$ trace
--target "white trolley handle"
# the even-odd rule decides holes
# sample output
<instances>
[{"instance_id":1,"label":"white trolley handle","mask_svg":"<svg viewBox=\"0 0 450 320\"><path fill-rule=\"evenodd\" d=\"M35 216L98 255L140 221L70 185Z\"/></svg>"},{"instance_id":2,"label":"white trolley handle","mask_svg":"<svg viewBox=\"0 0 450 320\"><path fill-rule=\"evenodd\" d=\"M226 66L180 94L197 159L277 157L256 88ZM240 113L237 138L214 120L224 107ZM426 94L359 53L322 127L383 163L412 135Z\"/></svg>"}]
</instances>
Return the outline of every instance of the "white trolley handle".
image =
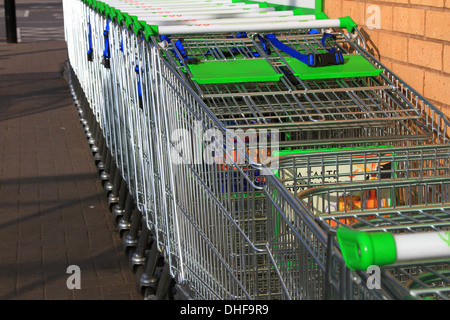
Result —
<instances>
[{"instance_id":1,"label":"white trolley handle","mask_svg":"<svg viewBox=\"0 0 450 320\"><path fill-rule=\"evenodd\" d=\"M450 231L435 231L414 233L394 234L387 232L368 232L353 230L346 227L342 227L337 230L337 235L344 259L348 267L353 270L365 270L372 265L383 266L400 262L431 259L450 259Z\"/></svg>"}]
</instances>

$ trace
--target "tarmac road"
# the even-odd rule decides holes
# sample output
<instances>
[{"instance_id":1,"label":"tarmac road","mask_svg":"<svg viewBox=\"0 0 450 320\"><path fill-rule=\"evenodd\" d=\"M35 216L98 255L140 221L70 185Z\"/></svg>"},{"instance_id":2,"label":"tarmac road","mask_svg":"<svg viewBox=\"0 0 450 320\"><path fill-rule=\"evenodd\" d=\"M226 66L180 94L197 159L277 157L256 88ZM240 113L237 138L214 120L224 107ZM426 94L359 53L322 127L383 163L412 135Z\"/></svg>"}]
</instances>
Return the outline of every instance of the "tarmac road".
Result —
<instances>
[{"instance_id":1,"label":"tarmac road","mask_svg":"<svg viewBox=\"0 0 450 320\"><path fill-rule=\"evenodd\" d=\"M62 0L48 0L44 1L34 0L15 0L16 12L17 36L19 42L50 41L64 41L64 27L62 5ZM5 18L4 1L1 1L0 8L0 42L6 42L6 31Z\"/></svg>"}]
</instances>

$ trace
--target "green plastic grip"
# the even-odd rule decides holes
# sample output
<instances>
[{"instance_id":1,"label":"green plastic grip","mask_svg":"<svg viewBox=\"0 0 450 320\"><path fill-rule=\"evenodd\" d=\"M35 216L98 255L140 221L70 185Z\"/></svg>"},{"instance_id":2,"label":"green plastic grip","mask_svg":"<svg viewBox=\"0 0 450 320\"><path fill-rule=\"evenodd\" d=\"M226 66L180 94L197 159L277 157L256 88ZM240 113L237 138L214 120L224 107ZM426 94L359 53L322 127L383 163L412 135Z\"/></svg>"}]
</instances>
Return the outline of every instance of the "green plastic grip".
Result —
<instances>
[{"instance_id":1,"label":"green plastic grip","mask_svg":"<svg viewBox=\"0 0 450 320\"><path fill-rule=\"evenodd\" d=\"M127 30L128 29L129 29L133 23L133 21L131 17L128 13L124 12L123 11L123 15Z\"/></svg>"},{"instance_id":2,"label":"green plastic grip","mask_svg":"<svg viewBox=\"0 0 450 320\"><path fill-rule=\"evenodd\" d=\"M325 19L329 19L329 17L323 12L319 12L321 13L316 13L315 16L317 20Z\"/></svg>"},{"instance_id":3,"label":"green plastic grip","mask_svg":"<svg viewBox=\"0 0 450 320\"><path fill-rule=\"evenodd\" d=\"M109 18L113 21L117 18L118 14L117 12L119 12L113 7L108 8L110 9L109 12Z\"/></svg>"},{"instance_id":4,"label":"green plastic grip","mask_svg":"<svg viewBox=\"0 0 450 320\"><path fill-rule=\"evenodd\" d=\"M103 14L105 11L105 4L103 2L95 0L92 0L91 5L92 3L92 8L97 12L101 14Z\"/></svg>"},{"instance_id":5,"label":"green plastic grip","mask_svg":"<svg viewBox=\"0 0 450 320\"><path fill-rule=\"evenodd\" d=\"M353 20L351 17L347 16L345 17L339 18L340 22L340 28L344 28L348 30L351 34L357 26L357 25Z\"/></svg>"},{"instance_id":6,"label":"green plastic grip","mask_svg":"<svg viewBox=\"0 0 450 320\"><path fill-rule=\"evenodd\" d=\"M138 20L136 16L131 16L132 20L132 22L133 30L136 36L138 35L141 30L143 30L143 24L145 24L145 22L142 22Z\"/></svg>"},{"instance_id":7,"label":"green plastic grip","mask_svg":"<svg viewBox=\"0 0 450 320\"><path fill-rule=\"evenodd\" d=\"M144 35L148 43L150 39L150 36L154 36L159 34L158 27L157 25L152 25L146 24L142 27L144 27Z\"/></svg>"},{"instance_id":8,"label":"green plastic grip","mask_svg":"<svg viewBox=\"0 0 450 320\"><path fill-rule=\"evenodd\" d=\"M100 14L104 14L106 10L106 6L105 3L98 1L97 0L98 7L97 5L97 9Z\"/></svg>"},{"instance_id":9,"label":"green plastic grip","mask_svg":"<svg viewBox=\"0 0 450 320\"><path fill-rule=\"evenodd\" d=\"M369 266L373 265L382 266L391 264L396 261L396 247L394 238L392 234L388 232L368 232L353 230L346 227L342 227L337 230L337 237L345 263L350 270L367 270Z\"/></svg>"},{"instance_id":10,"label":"green plastic grip","mask_svg":"<svg viewBox=\"0 0 450 320\"><path fill-rule=\"evenodd\" d=\"M125 18L123 14L120 10L116 9L116 18L119 25L123 25L122 24L125 20Z\"/></svg>"}]
</instances>

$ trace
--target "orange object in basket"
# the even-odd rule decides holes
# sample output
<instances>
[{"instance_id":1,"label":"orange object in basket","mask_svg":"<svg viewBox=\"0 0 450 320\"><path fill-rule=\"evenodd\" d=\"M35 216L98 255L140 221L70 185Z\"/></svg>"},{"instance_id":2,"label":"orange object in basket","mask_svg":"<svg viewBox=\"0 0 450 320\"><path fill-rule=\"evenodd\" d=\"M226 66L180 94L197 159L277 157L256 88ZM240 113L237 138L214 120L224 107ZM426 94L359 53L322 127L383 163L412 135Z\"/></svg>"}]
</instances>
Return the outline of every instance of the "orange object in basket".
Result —
<instances>
[{"instance_id":1,"label":"orange object in basket","mask_svg":"<svg viewBox=\"0 0 450 320\"><path fill-rule=\"evenodd\" d=\"M262 151L261 154L259 149L257 149L252 152L257 154L253 157L253 161L257 163L261 163L264 158L266 159L271 156L269 155L271 154L270 150L267 150L267 152ZM216 157L217 168L221 170L228 170L229 167L233 167L233 170L237 170L237 168L226 164L226 155L225 154L223 161L225 164L220 164L219 157ZM239 164L241 164L240 159L241 161L241 155L235 150L233 150L233 155L234 163ZM266 152L267 154L265 157Z\"/></svg>"}]
</instances>

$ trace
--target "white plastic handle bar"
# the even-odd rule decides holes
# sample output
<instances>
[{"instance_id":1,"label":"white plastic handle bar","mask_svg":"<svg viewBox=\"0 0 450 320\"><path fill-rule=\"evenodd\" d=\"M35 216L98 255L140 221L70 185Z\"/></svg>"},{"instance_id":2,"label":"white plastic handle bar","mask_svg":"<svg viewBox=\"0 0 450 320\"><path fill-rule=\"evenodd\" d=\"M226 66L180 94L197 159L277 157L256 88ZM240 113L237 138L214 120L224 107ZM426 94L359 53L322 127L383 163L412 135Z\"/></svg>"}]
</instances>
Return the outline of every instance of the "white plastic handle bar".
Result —
<instances>
[{"instance_id":1,"label":"white plastic handle bar","mask_svg":"<svg viewBox=\"0 0 450 320\"><path fill-rule=\"evenodd\" d=\"M274 8L261 8L253 6L251 7L236 7L238 8L232 7L219 9L214 7L210 7L182 8L177 9L167 8L161 8L161 10L156 10L134 7L126 7L118 6L114 8L121 10L122 9L126 12L130 14L137 11L142 12L147 12L150 14L162 14L166 15L170 14L189 13L197 14L206 13L219 15L232 13L247 12L255 12L274 11Z\"/></svg>"},{"instance_id":2,"label":"white plastic handle bar","mask_svg":"<svg viewBox=\"0 0 450 320\"><path fill-rule=\"evenodd\" d=\"M271 17L280 17L291 16L294 14L291 12L280 13L279 11L271 11L269 12L241 13L235 13L219 15L215 14L197 14L194 16L190 14L159 15L152 15L151 17L135 12L127 12L130 14L138 17L138 21L139 20L145 21L153 25L157 25L161 21L175 21L186 20L209 19L215 19L219 20L227 18L231 18L242 19L240 18L250 19L264 17L266 18Z\"/></svg>"},{"instance_id":3,"label":"white plastic handle bar","mask_svg":"<svg viewBox=\"0 0 450 320\"><path fill-rule=\"evenodd\" d=\"M130 4L122 3L117 4L117 6L125 6L132 7L132 6L144 8L181 8L188 7L192 8L194 7L212 7L216 8L235 7L242 7L248 5L244 3L221 2L210 3L200 2L191 2L189 3L183 2L181 3L175 3L171 4L163 3L159 4L145 3Z\"/></svg>"},{"instance_id":4,"label":"white plastic handle bar","mask_svg":"<svg viewBox=\"0 0 450 320\"><path fill-rule=\"evenodd\" d=\"M138 20L143 20L154 21L151 23L159 26L166 25L176 25L199 24L233 24L242 22L242 18L234 18L212 19L193 19L195 18L180 20L167 20L158 21L152 20L152 16L137 14ZM263 17L257 16L259 17L246 17L246 21L250 23L266 23L279 22L281 17L285 22L290 21L298 21L300 16L275 16ZM301 18L305 20L315 20L315 16L311 15L312 16L302 16Z\"/></svg>"},{"instance_id":5,"label":"white plastic handle bar","mask_svg":"<svg viewBox=\"0 0 450 320\"><path fill-rule=\"evenodd\" d=\"M411 261L419 259L442 258L450 258L450 232L424 232L422 233L396 234L393 235L395 241L397 253L397 261Z\"/></svg>"},{"instance_id":6,"label":"white plastic handle bar","mask_svg":"<svg viewBox=\"0 0 450 320\"><path fill-rule=\"evenodd\" d=\"M344 259L348 267L353 270L366 270L369 266L374 265L382 266L402 262L407 262L419 260L440 259L450 259L450 231L436 231L394 234L389 232L366 232L342 227L337 230L337 235L338 239Z\"/></svg>"},{"instance_id":7,"label":"white plastic handle bar","mask_svg":"<svg viewBox=\"0 0 450 320\"><path fill-rule=\"evenodd\" d=\"M139 5L143 3L149 5L168 5L166 4L174 5L190 3L232 3L232 0L183 0L181 3L180 0L171 0L163 1L165 0L153 1L143 1L123 0L115 0L112 2L121 3L126 3L134 5Z\"/></svg>"},{"instance_id":8,"label":"white plastic handle bar","mask_svg":"<svg viewBox=\"0 0 450 320\"><path fill-rule=\"evenodd\" d=\"M154 25L158 25L158 22L163 21L195 20L202 19L210 19L219 20L227 18L239 19L244 18L262 18L277 17L281 18L290 17L295 14L291 11L275 11L274 8L260 8L257 10L245 10L239 11L233 10L229 11L221 9L219 13L207 12L196 12L192 14L194 12L185 12L170 13L168 14L163 11L159 11L155 13L151 13L147 10L127 4L123 1L119 0L107 0L103 1L110 6L123 11L131 15L137 16L138 19ZM310 19L310 16L302 16L303 19Z\"/></svg>"},{"instance_id":9,"label":"white plastic handle bar","mask_svg":"<svg viewBox=\"0 0 450 320\"><path fill-rule=\"evenodd\" d=\"M213 8L217 9L226 8L247 8L260 7L256 4L251 4L239 3L235 4L231 3L218 3L214 4L206 3L194 3L196 2L191 3L173 4L163 4L159 5L147 3L132 4L122 3L109 4L114 2L112 1L106 1L107 4L116 8L121 8L119 7L128 8L142 8L159 10L166 9L171 9L175 10L179 9L188 8L194 10L202 8Z\"/></svg>"},{"instance_id":10,"label":"white plastic handle bar","mask_svg":"<svg viewBox=\"0 0 450 320\"><path fill-rule=\"evenodd\" d=\"M164 26L160 26L158 29L159 34L187 34L210 33L240 32L244 30L248 32L268 32L290 30L301 29L339 28L341 24L340 19L326 19L306 21L300 21L274 22L268 23L252 23L247 20L243 19L241 23L229 24L195 24ZM147 23L152 24L151 20L147 21Z\"/></svg>"},{"instance_id":11,"label":"white plastic handle bar","mask_svg":"<svg viewBox=\"0 0 450 320\"><path fill-rule=\"evenodd\" d=\"M267 10L275 10L272 7L268 8L260 8L258 4L232 3L225 3L221 5L206 3L202 3L192 2L191 4L187 4L182 2L177 4L168 4L166 3L156 4L141 2L128 3L124 2L118 2L115 0L107 0L103 2L117 9L130 9L135 8L146 9L157 12L158 11L166 11L168 10L176 12L189 10L190 11L210 11L208 10L218 11L234 9L239 11L242 10L250 10L254 9Z\"/></svg>"}]
</instances>

